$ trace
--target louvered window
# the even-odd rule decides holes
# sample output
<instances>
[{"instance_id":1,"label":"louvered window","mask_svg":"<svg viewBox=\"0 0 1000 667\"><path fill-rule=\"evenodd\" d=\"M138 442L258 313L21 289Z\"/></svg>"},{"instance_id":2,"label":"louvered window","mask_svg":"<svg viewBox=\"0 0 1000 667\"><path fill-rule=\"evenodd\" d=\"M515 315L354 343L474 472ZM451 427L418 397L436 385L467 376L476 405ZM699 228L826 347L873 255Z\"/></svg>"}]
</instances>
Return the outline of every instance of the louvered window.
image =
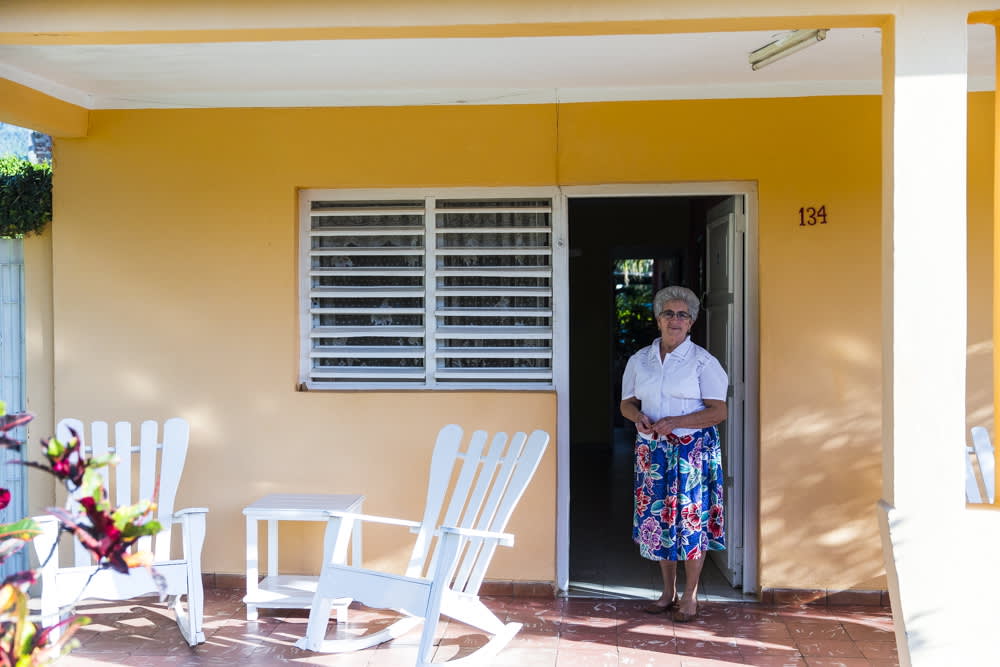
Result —
<instances>
[{"instance_id":1,"label":"louvered window","mask_svg":"<svg viewBox=\"0 0 1000 667\"><path fill-rule=\"evenodd\" d=\"M302 319L308 331L303 368L304 381L312 388L401 387L535 387L552 385L552 204L550 198L432 198L382 201L328 200L320 195L303 199L308 211L303 263L307 268L308 314Z\"/></svg>"}]
</instances>

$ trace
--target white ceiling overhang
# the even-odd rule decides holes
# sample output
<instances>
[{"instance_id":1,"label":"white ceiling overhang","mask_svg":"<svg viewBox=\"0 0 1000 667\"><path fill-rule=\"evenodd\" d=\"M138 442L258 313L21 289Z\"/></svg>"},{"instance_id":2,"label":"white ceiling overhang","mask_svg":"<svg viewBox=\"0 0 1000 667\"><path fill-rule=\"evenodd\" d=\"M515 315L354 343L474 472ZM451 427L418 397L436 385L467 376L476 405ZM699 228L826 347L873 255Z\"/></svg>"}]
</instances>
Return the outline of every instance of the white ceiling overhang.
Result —
<instances>
[{"instance_id":1,"label":"white ceiling overhang","mask_svg":"<svg viewBox=\"0 0 1000 667\"><path fill-rule=\"evenodd\" d=\"M342 106L458 104L503 104L624 100L737 98L879 94L881 73L881 33L875 28L832 29L823 41L756 72L749 67L747 53L773 40L776 33L761 31L710 33L514 37L362 39L166 44L78 44L68 45L0 44L0 76L88 109ZM969 25L969 89L993 90L995 72L994 28L984 25Z\"/></svg>"}]
</instances>

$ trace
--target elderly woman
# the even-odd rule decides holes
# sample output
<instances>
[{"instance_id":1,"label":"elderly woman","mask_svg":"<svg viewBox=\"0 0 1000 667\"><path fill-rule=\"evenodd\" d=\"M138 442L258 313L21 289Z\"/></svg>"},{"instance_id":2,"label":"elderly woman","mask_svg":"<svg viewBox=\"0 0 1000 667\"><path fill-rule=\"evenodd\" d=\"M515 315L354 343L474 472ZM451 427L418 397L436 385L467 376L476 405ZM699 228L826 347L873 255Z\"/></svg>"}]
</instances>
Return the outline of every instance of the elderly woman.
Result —
<instances>
[{"instance_id":1,"label":"elderly woman","mask_svg":"<svg viewBox=\"0 0 1000 667\"><path fill-rule=\"evenodd\" d=\"M727 372L708 351L692 342L688 335L699 313L699 300L689 288L674 286L660 290L654 297L654 312L661 337L629 358L623 377L621 414L636 424L635 465L635 492L633 536L642 557L659 562L663 583L662 597L645 608L648 613L673 612L674 622L689 622L697 613L697 589L707 551L725 549L723 522L723 475L717 424L726 419ZM683 598L676 596L677 560L685 562L685 588Z\"/></svg>"}]
</instances>

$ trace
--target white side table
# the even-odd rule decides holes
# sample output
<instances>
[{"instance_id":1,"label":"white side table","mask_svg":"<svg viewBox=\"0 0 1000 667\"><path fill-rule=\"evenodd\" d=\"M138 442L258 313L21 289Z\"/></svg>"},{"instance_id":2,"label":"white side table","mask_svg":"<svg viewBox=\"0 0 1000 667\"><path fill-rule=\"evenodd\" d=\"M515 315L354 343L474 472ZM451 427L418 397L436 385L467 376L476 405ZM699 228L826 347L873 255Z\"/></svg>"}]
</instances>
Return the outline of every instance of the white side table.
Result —
<instances>
[{"instance_id":1,"label":"white side table","mask_svg":"<svg viewBox=\"0 0 1000 667\"><path fill-rule=\"evenodd\" d=\"M278 563L278 521L310 521L327 522L329 509L361 513L364 496L355 494L271 494L260 499L243 509L246 519L246 556L247 568L246 581L247 593L243 600L247 607L247 619L252 621L258 618L258 607L271 608L310 608L319 576L297 575L280 575ZM267 520L268 576L259 582L258 520ZM361 521L355 522L351 538L352 546L351 563L360 566L362 549ZM335 604L338 622L346 622L348 599L342 604ZM324 544L325 550L333 546Z\"/></svg>"}]
</instances>

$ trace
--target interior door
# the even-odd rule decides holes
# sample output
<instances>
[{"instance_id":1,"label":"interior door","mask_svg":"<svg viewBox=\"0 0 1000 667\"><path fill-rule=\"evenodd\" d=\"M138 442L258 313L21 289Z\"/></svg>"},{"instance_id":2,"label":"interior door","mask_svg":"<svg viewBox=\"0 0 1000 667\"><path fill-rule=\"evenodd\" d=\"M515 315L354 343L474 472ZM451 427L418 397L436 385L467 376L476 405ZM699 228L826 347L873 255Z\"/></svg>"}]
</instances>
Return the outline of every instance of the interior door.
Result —
<instances>
[{"instance_id":1,"label":"interior door","mask_svg":"<svg viewBox=\"0 0 1000 667\"><path fill-rule=\"evenodd\" d=\"M743 332L743 263L745 224L743 198L733 196L709 210L707 218L706 237L706 293L703 299L703 308L707 334L708 349L721 363L729 376L728 399L728 419L719 426L725 479L724 497L727 550L710 552L710 557L734 587L742 587L744 526L743 507L744 480L743 473L743 415L744 393Z\"/></svg>"}]
</instances>

